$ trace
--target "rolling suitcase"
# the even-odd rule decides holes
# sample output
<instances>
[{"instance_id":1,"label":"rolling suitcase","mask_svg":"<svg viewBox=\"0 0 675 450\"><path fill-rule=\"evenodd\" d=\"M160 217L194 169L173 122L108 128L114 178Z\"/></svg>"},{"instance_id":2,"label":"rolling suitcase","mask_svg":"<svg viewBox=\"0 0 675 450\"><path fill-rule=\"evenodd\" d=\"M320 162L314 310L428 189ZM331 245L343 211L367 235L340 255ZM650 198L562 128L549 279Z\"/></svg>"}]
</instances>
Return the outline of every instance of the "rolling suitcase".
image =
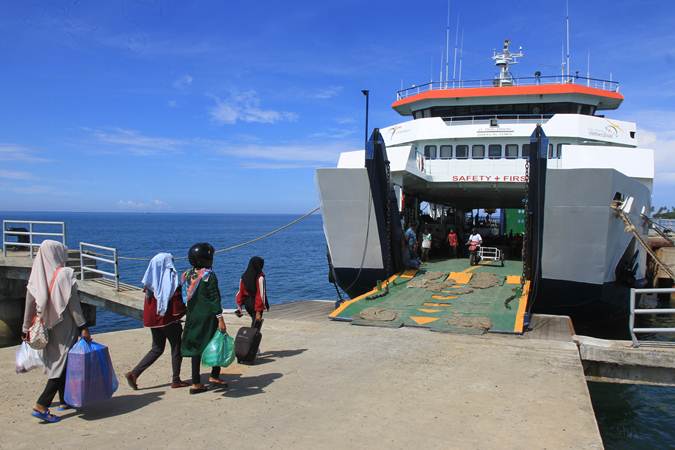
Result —
<instances>
[{"instance_id":1,"label":"rolling suitcase","mask_svg":"<svg viewBox=\"0 0 675 450\"><path fill-rule=\"evenodd\" d=\"M254 327L243 327L239 329L235 339L235 353L238 363L243 364L253 364L255 361L262 336L259 329Z\"/></svg>"}]
</instances>

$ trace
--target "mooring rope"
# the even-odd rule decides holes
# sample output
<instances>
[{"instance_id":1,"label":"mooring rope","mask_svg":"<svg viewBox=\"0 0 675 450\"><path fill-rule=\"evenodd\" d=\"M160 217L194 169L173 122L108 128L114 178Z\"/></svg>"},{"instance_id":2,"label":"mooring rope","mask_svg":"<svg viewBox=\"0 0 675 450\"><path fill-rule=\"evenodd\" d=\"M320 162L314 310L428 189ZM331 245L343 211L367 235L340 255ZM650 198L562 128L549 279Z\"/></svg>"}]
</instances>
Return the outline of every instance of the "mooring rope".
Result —
<instances>
[{"instance_id":1,"label":"mooring rope","mask_svg":"<svg viewBox=\"0 0 675 450\"><path fill-rule=\"evenodd\" d=\"M216 250L215 253L222 253L234 250L254 243L267 238L294 225L310 216L318 211L321 207L314 207L312 210L288 223L269 232L250 240L228 247ZM136 257L118 256L118 259L122 260L137 261L150 261L153 257ZM186 255L181 257L174 257L175 260L182 260L187 259Z\"/></svg>"}]
</instances>

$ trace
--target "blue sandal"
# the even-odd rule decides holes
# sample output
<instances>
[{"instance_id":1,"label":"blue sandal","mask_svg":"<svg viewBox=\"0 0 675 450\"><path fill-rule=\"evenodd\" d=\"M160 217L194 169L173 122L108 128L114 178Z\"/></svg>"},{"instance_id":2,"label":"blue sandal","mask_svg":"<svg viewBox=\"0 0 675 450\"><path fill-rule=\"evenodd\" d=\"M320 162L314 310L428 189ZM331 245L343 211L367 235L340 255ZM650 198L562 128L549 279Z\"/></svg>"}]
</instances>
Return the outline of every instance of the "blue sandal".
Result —
<instances>
[{"instance_id":1,"label":"blue sandal","mask_svg":"<svg viewBox=\"0 0 675 450\"><path fill-rule=\"evenodd\" d=\"M32 416L42 420L47 423L56 423L60 421L61 419L60 417L53 415L47 409L45 412L41 412L35 409L33 409L31 416L32 414Z\"/></svg>"}]
</instances>

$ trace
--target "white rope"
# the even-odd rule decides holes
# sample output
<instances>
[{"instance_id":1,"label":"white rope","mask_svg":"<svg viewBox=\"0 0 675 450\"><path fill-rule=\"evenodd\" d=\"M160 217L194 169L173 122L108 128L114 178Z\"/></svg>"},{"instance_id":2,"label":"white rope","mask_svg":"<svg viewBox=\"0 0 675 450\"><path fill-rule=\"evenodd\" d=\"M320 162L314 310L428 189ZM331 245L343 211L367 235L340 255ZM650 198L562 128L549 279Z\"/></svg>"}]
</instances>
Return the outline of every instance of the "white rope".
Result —
<instances>
[{"instance_id":1,"label":"white rope","mask_svg":"<svg viewBox=\"0 0 675 450\"><path fill-rule=\"evenodd\" d=\"M282 226L262 235L250 240L225 248L216 250L215 253L222 253L234 250L243 247L272 236L277 233L294 225L315 213L321 208L317 207L305 214ZM118 256L118 259L137 261L149 261L153 258L132 257ZM187 259L187 255L182 257L175 257L174 260L182 260Z\"/></svg>"}]
</instances>

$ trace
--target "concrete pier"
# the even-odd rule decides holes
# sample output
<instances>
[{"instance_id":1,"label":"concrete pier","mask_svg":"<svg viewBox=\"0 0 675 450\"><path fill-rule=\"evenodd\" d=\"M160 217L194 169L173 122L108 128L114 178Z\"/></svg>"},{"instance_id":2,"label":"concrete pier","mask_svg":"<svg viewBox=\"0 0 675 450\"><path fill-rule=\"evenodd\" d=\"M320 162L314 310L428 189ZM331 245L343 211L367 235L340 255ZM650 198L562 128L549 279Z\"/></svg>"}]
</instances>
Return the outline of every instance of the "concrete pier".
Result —
<instances>
[{"instance_id":1,"label":"concrete pier","mask_svg":"<svg viewBox=\"0 0 675 450\"><path fill-rule=\"evenodd\" d=\"M191 397L185 389L169 389L170 369L168 352L139 379L139 392L129 389L122 377L150 347L150 331L142 329L97 335L93 339L108 345L121 385L112 400L81 411L60 413L65 419L59 424L44 426L28 414L46 381L42 373L14 374L12 364L15 348L0 349L0 358L7 362L0 367L0 398L4 407L2 448L32 448L36 442L48 447L133 448L367 448L603 448L575 343L570 341L532 338L525 339L495 335L473 336L438 333L413 328L395 329L353 326L324 319L333 306L330 302L305 302L275 307L264 323L261 359L255 366L233 365L224 370L223 377L231 386ZM250 320L229 316L225 319L231 334ZM189 364L186 360L182 377L189 376Z\"/></svg>"}]
</instances>

